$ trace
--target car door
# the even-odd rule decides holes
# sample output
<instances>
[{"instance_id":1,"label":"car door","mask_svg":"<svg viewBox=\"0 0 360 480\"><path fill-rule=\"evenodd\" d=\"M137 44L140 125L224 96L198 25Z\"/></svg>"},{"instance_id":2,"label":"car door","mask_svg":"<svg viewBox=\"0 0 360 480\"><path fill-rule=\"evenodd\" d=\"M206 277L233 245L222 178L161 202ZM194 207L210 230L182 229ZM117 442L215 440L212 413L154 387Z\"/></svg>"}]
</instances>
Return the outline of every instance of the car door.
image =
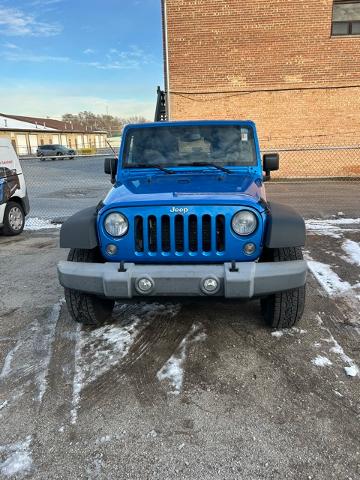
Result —
<instances>
[{"instance_id":1,"label":"car door","mask_svg":"<svg viewBox=\"0 0 360 480\"><path fill-rule=\"evenodd\" d=\"M16 171L17 170L12 170L6 169L7 185L8 183L10 198L16 191L16 190L20 189L20 184L18 175Z\"/></svg>"}]
</instances>

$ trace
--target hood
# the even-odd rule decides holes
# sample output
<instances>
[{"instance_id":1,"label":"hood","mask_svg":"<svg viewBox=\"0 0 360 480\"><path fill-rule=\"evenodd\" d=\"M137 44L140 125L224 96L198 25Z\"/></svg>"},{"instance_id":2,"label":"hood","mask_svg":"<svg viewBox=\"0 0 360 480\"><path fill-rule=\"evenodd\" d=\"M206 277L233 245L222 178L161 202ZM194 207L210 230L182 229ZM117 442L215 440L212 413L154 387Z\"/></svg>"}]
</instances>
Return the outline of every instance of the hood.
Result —
<instances>
[{"instance_id":1,"label":"hood","mask_svg":"<svg viewBox=\"0 0 360 480\"><path fill-rule=\"evenodd\" d=\"M131 206L174 205L214 204L219 205L247 205L255 206L264 196L264 189L262 181L258 176L247 174L229 174L197 172L199 173L178 173L173 175L161 174L152 175L146 174L128 177L123 184L117 185L111 190L103 202L105 207Z\"/></svg>"}]
</instances>

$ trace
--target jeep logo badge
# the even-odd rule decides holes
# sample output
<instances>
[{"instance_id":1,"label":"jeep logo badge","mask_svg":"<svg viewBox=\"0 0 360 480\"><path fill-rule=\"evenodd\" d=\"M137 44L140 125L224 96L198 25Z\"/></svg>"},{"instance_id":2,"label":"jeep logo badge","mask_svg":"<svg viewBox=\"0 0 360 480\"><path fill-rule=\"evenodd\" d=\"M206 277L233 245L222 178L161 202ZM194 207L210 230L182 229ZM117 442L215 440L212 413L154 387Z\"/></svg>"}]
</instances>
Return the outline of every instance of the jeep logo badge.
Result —
<instances>
[{"instance_id":1,"label":"jeep logo badge","mask_svg":"<svg viewBox=\"0 0 360 480\"><path fill-rule=\"evenodd\" d=\"M189 209L187 208L183 208L173 207L170 209L170 213L178 213L185 214L189 212Z\"/></svg>"}]
</instances>

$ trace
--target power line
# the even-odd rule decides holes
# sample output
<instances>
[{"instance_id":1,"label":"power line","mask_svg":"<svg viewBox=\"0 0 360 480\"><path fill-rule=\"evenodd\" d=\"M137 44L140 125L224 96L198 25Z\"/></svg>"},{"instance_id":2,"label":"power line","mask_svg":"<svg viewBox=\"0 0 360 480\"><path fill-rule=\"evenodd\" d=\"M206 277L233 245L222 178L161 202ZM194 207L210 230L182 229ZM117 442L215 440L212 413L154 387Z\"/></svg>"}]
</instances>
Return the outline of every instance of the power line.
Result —
<instances>
[{"instance_id":1,"label":"power line","mask_svg":"<svg viewBox=\"0 0 360 480\"><path fill-rule=\"evenodd\" d=\"M350 85L336 85L332 86L328 85L324 86L295 87L277 88L266 88L247 90L244 89L240 90L233 90L211 91L181 91L171 90L165 93L184 97L188 96L211 95L223 95L229 98L233 96L244 95L250 95L256 93L266 93L279 92L296 91L319 90L328 90L351 89L360 88L360 84L354 84ZM196 100L192 98L191 100L198 101L202 100Z\"/></svg>"}]
</instances>

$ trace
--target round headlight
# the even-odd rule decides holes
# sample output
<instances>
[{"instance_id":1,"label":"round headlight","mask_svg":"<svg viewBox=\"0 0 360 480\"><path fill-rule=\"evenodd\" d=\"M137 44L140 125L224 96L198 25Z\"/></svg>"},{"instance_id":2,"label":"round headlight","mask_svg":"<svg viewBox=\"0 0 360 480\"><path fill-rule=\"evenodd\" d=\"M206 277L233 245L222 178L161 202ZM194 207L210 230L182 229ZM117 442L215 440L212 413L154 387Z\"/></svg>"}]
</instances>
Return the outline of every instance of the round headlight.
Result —
<instances>
[{"instance_id":1,"label":"round headlight","mask_svg":"<svg viewBox=\"0 0 360 480\"><path fill-rule=\"evenodd\" d=\"M115 237L119 237L123 236L127 233L128 229L128 222L125 216L119 213L111 213L105 218L104 225L105 229L108 234Z\"/></svg>"},{"instance_id":2,"label":"round headlight","mask_svg":"<svg viewBox=\"0 0 360 480\"><path fill-rule=\"evenodd\" d=\"M232 227L235 233L239 235L250 235L256 230L257 226L257 218L253 212L246 210L238 212L233 216L232 223Z\"/></svg>"}]
</instances>

